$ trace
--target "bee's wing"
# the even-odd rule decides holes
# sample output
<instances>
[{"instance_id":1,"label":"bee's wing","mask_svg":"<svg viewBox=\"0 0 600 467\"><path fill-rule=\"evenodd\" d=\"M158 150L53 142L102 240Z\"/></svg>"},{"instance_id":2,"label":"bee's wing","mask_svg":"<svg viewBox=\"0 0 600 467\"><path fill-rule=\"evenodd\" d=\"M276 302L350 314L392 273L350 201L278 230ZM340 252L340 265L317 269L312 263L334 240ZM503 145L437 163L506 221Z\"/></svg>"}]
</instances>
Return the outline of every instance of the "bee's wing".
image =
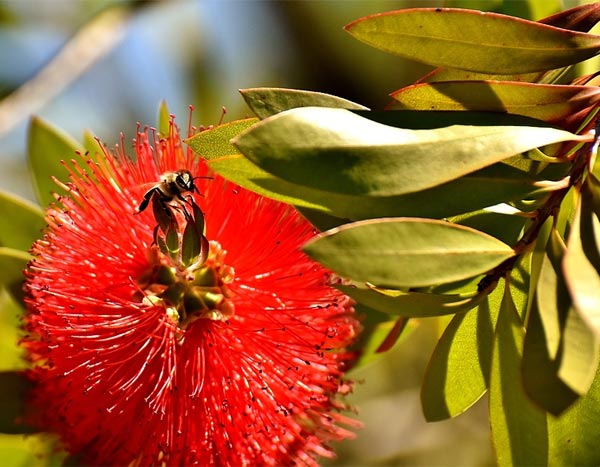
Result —
<instances>
[{"instance_id":1,"label":"bee's wing","mask_svg":"<svg viewBox=\"0 0 600 467\"><path fill-rule=\"evenodd\" d=\"M157 187L160 183L154 182L146 182L148 183L143 183L136 186L146 191L148 191L152 189L153 188Z\"/></svg>"}]
</instances>

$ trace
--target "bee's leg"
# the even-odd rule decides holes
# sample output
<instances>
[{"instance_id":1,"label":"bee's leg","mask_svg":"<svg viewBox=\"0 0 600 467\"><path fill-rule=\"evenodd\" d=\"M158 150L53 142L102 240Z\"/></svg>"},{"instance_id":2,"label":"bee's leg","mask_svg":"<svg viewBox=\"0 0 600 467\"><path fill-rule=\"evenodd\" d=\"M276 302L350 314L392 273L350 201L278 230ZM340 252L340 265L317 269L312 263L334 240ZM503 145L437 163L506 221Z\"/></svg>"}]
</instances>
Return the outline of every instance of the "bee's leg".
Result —
<instances>
[{"instance_id":1,"label":"bee's leg","mask_svg":"<svg viewBox=\"0 0 600 467\"><path fill-rule=\"evenodd\" d=\"M136 214L138 214L144 211L147 207L150 201L154 195L157 189L155 188L150 190L145 194L143 199L139 206L137 211Z\"/></svg>"},{"instance_id":2,"label":"bee's leg","mask_svg":"<svg viewBox=\"0 0 600 467\"><path fill-rule=\"evenodd\" d=\"M188 204L191 208L193 205L193 198L191 195L187 198L180 194L178 194L177 197L182 203L181 207L183 211L185 218L189 220L191 217L190 213L187 210L185 205Z\"/></svg>"},{"instance_id":3,"label":"bee's leg","mask_svg":"<svg viewBox=\"0 0 600 467\"><path fill-rule=\"evenodd\" d=\"M190 220L192 216L191 215L188 211L184 205L182 205L181 208L183 211L185 217L188 221Z\"/></svg>"},{"instance_id":4,"label":"bee's leg","mask_svg":"<svg viewBox=\"0 0 600 467\"><path fill-rule=\"evenodd\" d=\"M152 198L152 206L155 219L159 226L162 231L166 233L169 226L176 225L175 217L169 206L167 205L166 201L157 194L157 195Z\"/></svg>"}]
</instances>

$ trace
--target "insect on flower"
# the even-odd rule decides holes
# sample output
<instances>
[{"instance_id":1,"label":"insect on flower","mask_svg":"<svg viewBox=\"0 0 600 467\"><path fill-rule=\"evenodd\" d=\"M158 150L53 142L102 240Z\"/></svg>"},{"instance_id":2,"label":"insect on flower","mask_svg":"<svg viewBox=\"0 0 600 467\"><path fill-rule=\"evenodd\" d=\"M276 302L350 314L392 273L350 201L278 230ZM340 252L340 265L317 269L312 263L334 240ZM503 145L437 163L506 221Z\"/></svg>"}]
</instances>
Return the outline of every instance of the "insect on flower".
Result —
<instances>
[{"instance_id":1,"label":"insect on flower","mask_svg":"<svg viewBox=\"0 0 600 467\"><path fill-rule=\"evenodd\" d=\"M25 284L27 311L22 344L32 365L27 374L34 385L28 396L26 422L40 430L58 433L64 448L84 465L318 466L318 458L334 456L330 443L350 438L359 424L345 413L349 408L345 399L352 387L345 374L359 356L350 347L360 331L352 300L330 285L331 272L303 253L302 246L317 234L312 225L290 206L246 190L211 172L205 161L184 146L174 121L167 137L159 139L150 131L138 132L134 145L135 158L125 153L123 143L114 151L105 150L90 167L93 179L69 164L70 191L47 209L45 237L34 244ZM137 200L144 215L135 216L131 199Z\"/></svg>"},{"instance_id":2,"label":"insect on flower","mask_svg":"<svg viewBox=\"0 0 600 467\"><path fill-rule=\"evenodd\" d=\"M196 186L194 182L194 178L189 170L178 170L176 171L162 173L159 182L153 185L145 194L138 208L138 214L144 211L151 200L156 199L160 205L161 208L169 214L168 204L174 203L183 207L184 214L188 217L188 213L184 204L192 204L182 194L195 192L201 194Z\"/></svg>"}]
</instances>

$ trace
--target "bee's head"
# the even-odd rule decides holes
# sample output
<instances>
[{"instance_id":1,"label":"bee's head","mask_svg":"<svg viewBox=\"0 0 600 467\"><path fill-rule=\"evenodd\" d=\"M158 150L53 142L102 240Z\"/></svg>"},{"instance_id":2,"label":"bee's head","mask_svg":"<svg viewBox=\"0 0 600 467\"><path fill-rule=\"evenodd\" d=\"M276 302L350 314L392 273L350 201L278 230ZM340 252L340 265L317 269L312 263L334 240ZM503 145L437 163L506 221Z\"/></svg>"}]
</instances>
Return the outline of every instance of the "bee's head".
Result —
<instances>
[{"instance_id":1,"label":"bee's head","mask_svg":"<svg viewBox=\"0 0 600 467\"><path fill-rule=\"evenodd\" d=\"M209 176L201 176L193 177L190 171L186 170L181 170L173 173L177 175L175 177L175 182L179 188L183 192L195 192L201 194L198 189L193 180L200 179L213 179Z\"/></svg>"},{"instance_id":2,"label":"bee's head","mask_svg":"<svg viewBox=\"0 0 600 467\"><path fill-rule=\"evenodd\" d=\"M185 170L180 170L176 176L175 181L179 188L183 191L198 191L194 183L194 179L189 171Z\"/></svg>"}]
</instances>

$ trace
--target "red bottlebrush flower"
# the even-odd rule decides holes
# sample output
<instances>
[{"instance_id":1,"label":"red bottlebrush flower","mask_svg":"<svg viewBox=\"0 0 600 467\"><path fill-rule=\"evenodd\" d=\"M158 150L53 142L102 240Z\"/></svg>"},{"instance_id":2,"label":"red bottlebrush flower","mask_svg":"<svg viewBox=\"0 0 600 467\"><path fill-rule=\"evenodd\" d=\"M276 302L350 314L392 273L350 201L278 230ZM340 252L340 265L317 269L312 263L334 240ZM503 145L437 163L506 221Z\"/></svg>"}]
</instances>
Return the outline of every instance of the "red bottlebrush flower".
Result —
<instances>
[{"instance_id":1,"label":"red bottlebrush flower","mask_svg":"<svg viewBox=\"0 0 600 467\"><path fill-rule=\"evenodd\" d=\"M359 329L350 300L328 285L328 271L304 255L299 247L316 233L291 207L256 195L208 172L205 164L183 147L174 123L170 137L160 140L150 132L140 132L135 142L135 161L126 156L122 146L88 163L87 171L72 163L70 182L62 187L71 192L46 211L48 227L42 239L34 244L25 287L27 308L24 344L33 366L29 374L36 384L31 400L31 421L41 428L59 433L67 450L84 463L96 465L263 465L316 464L316 456L332 456L328 442L353 436L343 425L353 427L357 424L339 412L345 408L339 399L349 388L342 374L355 356L346 349ZM165 185L155 186L163 173L188 170L199 193L191 189L171 198ZM202 214L195 205L203 211L207 229L189 237L190 226L197 230ZM153 207L137 212L146 192ZM165 216L173 222L165 229L156 226Z\"/></svg>"}]
</instances>

